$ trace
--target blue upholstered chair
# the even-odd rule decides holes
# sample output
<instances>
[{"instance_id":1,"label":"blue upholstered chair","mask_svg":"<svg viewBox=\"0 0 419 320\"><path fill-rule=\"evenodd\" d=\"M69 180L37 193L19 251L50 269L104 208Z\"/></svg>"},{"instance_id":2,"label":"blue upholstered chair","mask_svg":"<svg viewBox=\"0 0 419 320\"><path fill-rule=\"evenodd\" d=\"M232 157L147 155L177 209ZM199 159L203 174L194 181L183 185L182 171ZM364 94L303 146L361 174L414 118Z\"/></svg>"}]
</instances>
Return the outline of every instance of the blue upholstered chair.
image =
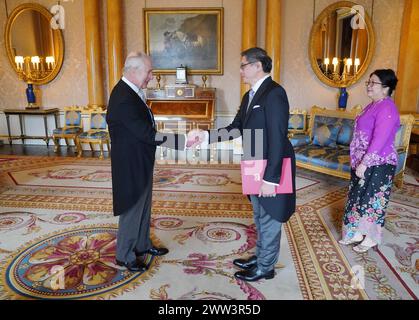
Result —
<instances>
[{"instance_id":1,"label":"blue upholstered chair","mask_svg":"<svg viewBox=\"0 0 419 320\"><path fill-rule=\"evenodd\" d=\"M310 142L310 138L307 133L307 110L291 109L290 112L288 124L288 136L291 143L294 147L307 144Z\"/></svg>"},{"instance_id":2,"label":"blue upholstered chair","mask_svg":"<svg viewBox=\"0 0 419 320\"><path fill-rule=\"evenodd\" d=\"M308 144L302 144L294 145L294 149L296 156L297 166L327 174L349 179L351 167L350 169L349 145L351 141L353 132L354 120L359 111L357 107L349 111L345 111L322 108L315 106L311 110L310 120L307 131L308 133Z\"/></svg>"},{"instance_id":3,"label":"blue upholstered chair","mask_svg":"<svg viewBox=\"0 0 419 320\"><path fill-rule=\"evenodd\" d=\"M106 144L109 152L110 148L110 139L107 126L106 119L106 110L103 110L100 108L88 111L89 117L90 129L82 133L78 136L79 147L78 157L81 157L82 153L82 143L89 144L93 153L94 150L94 145L98 143L100 150L100 154L99 158L103 160L103 145Z\"/></svg>"},{"instance_id":4,"label":"blue upholstered chair","mask_svg":"<svg viewBox=\"0 0 419 320\"><path fill-rule=\"evenodd\" d=\"M79 134L83 133L82 112L83 108L76 106L70 106L68 107L64 107L64 114L65 124L63 127L57 128L53 130L53 140L55 145L54 152L57 152L60 145L60 139L64 139L66 143L67 147L69 147L69 139L72 139L76 148L76 151L78 151L78 144L77 139Z\"/></svg>"},{"instance_id":5,"label":"blue upholstered chair","mask_svg":"<svg viewBox=\"0 0 419 320\"><path fill-rule=\"evenodd\" d=\"M307 129L307 110L291 109L290 112L288 124L288 129L289 133L295 134L296 133L300 133L305 134Z\"/></svg>"},{"instance_id":6,"label":"blue upholstered chair","mask_svg":"<svg viewBox=\"0 0 419 320\"><path fill-rule=\"evenodd\" d=\"M398 163L395 174L394 181L395 185L400 188L403 184L403 176L406 166L407 157L408 157L410 138L411 134L415 121L415 117L410 114L405 114L400 116L400 126L397 132L395 139L395 147L398 154Z\"/></svg>"}]
</instances>

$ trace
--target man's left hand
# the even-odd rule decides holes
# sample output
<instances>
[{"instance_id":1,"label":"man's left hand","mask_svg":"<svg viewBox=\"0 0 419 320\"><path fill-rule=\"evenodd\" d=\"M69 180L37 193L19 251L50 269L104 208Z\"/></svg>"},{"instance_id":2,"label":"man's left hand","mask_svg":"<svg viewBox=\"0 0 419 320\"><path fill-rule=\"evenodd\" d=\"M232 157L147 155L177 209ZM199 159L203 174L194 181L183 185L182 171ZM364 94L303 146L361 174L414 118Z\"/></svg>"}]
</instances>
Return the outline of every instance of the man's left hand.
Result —
<instances>
[{"instance_id":1,"label":"man's left hand","mask_svg":"<svg viewBox=\"0 0 419 320\"><path fill-rule=\"evenodd\" d=\"M259 193L259 197L275 197L276 193L275 192L275 185L269 184L265 182L264 181L260 189Z\"/></svg>"}]
</instances>

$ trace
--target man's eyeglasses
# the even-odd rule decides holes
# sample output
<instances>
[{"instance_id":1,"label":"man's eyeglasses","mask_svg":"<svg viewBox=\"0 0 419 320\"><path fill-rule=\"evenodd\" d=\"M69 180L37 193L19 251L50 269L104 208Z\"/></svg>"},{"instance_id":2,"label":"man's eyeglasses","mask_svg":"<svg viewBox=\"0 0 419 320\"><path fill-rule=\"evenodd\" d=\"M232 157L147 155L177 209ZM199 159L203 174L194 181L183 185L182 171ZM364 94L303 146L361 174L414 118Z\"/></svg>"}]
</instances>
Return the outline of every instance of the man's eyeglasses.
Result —
<instances>
[{"instance_id":1,"label":"man's eyeglasses","mask_svg":"<svg viewBox=\"0 0 419 320\"><path fill-rule=\"evenodd\" d=\"M242 69L242 71L245 67L245 66L255 63L256 61L252 62L250 62L242 64L240 64L240 69Z\"/></svg>"},{"instance_id":2,"label":"man's eyeglasses","mask_svg":"<svg viewBox=\"0 0 419 320\"><path fill-rule=\"evenodd\" d=\"M385 86L382 84L384 83L372 81L366 81L365 84L367 87L371 85L372 86L378 84Z\"/></svg>"}]
</instances>

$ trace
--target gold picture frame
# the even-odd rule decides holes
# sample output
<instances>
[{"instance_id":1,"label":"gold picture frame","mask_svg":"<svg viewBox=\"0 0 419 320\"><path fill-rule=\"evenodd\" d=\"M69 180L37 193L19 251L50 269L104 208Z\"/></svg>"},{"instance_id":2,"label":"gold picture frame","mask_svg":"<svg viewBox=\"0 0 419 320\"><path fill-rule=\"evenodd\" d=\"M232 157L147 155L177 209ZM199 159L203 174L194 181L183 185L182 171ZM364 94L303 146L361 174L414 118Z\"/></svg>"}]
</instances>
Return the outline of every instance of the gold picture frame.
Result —
<instances>
[{"instance_id":1,"label":"gold picture frame","mask_svg":"<svg viewBox=\"0 0 419 320\"><path fill-rule=\"evenodd\" d=\"M156 8L143 8L145 31L145 50L147 54L151 56L153 63L153 72L160 74L176 74L176 68L182 65L186 66L188 74L194 74L205 75L209 74L216 75L223 75L223 8L172 8L168 9Z\"/></svg>"}]
</instances>

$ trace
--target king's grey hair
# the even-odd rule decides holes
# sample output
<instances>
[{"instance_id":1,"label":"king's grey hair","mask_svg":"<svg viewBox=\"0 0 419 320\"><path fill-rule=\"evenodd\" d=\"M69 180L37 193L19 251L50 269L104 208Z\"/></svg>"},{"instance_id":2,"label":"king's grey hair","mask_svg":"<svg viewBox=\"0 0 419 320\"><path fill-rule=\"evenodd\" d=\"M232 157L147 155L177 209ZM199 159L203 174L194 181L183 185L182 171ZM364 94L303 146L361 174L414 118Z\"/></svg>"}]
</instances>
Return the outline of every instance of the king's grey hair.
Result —
<instances>
[{"instance_id":1,"label":"king's grey hair","mask_svg":"<svg viewBox=\"0 0 419 320\"><path fill-rule=\"evenodd\" d=\"M123 74L125 77L125 75L133 70L141 68L144 66L144 61L149 58L149 56L142 52L138 51L136 52L130 52L126 59L123 70Z\"/></svg>"}]
</instances>

